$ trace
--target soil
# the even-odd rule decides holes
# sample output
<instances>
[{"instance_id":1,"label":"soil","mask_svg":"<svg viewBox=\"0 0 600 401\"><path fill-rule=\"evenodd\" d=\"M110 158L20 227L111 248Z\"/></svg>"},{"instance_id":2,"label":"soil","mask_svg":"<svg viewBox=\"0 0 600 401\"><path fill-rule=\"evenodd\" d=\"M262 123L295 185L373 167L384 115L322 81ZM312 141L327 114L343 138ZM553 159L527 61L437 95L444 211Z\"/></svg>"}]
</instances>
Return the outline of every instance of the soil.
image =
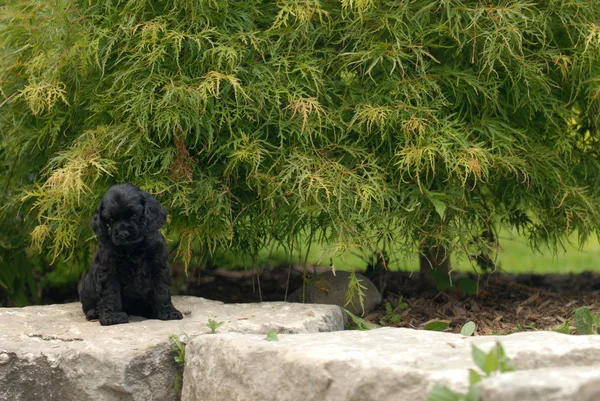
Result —
<instances>
[{"instance_id":1,"label":"soil","mask_svg":"<svg viewBox=\"0 0 600 401\"><path fill-rule=\"evenodd\" d=\"M573 311L579 307L588 307L593 313L600 313L600 275L592 273L564 275L513 275L502 273L494 273L479 275L462 275L474 281L476 292L472 295L465 295L459 290L448 289L443 291L438 290L415 274L404 272L387 272L382 304L373 312L364 317L369 322L390 326L407 327L419 329L429 322L439 320L449 322L448 332L459 332L464 323L472 320L477 326L475 335L497 335L529 330L549 330L569 320L573 326ZM285 299L287 286L289 293L302 285L302 268L298 266L288 267L281 266L263 269L260 276L251 271L234 271L216 268L193 272L186 278L180 269L174 268L176 276L174 283L177 293L199 296L228 303L242 302L281 301ZM399 319L386 319L386 302L395 310L400 300L407 305L397 312ZM312 274L326 271L324 267L309 267ZM459 274L454 281L461 279Z\"/></svg>"}]
</instances>

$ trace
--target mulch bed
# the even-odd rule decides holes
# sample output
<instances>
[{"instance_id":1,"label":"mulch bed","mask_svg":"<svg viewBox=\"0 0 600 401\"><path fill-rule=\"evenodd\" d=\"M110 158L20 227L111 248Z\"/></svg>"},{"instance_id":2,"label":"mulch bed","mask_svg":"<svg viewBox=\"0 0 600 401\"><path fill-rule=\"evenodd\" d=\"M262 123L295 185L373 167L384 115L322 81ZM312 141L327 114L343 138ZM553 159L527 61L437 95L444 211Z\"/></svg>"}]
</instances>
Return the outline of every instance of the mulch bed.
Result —
<instances>
[{"instance_id":1,"label":"mulch bed","mask_svg":"<svg viewBox=\"0 0 600 401\"><path fill-rule=\"evenodd\" d=\"M385 323L400 327L421 328L427 323L434 320L443 320L450 323L449 332L459 332L463 324L469 321L475 322L477 327L475 335L510 334L517 331L534 330L548 330L570 319L572 325L573 309L584 306L596 313L600 313L600 275L591 273L572 275L512 275L501 273L468 276L478 281L478 292L468 297L454 290L438 291L420 279L418 274L403 272L389 272L383 296L383 301L379 308L364 318L379 325L385 314L385 303L390 302L392 307L397 306L400 295L408 307L398 312L400 319L397 324ZM302 285L301 267L295 265L291 270L286 267L265 268L257 279L256 272L219 269L208 269L192 272L186 277L175 267L176 277L174 282L178 293L199 296L228 303L239 302L284 301L289 274L289 293ZM311 267L313 274L327 269L318 267Z\"/></svg>"}]
</instances>

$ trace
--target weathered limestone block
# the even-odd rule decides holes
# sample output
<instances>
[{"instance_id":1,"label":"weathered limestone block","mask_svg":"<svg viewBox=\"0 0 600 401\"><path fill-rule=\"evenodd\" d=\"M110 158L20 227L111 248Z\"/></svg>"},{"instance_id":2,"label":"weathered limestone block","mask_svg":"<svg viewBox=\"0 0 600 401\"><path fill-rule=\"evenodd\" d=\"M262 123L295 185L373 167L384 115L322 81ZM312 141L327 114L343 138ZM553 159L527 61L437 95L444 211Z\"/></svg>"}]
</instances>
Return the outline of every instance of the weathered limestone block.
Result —
<instances>
[{"instance_id":1,"label":"weathered limestone block","mask_svg":"<svg viewBox=\"0 0 600 401\"><path fill-rule=\"evenodd\" d=\"M482 394L482 401L541 401L600 401L600 365L592 366L551 368L520 371L499 375L483 382L480 387Z\"/></svg>"},{"instance_id":2,"label":"weathered limestone block","mask_svg":"<svg viewBox=\"0 0 600 401\"><path fill-rule=\"evenodd\" d=\"M531 382L539 381L551 384L556 391L563 391L564 397L555 400L574 401L590 401L600 399L581 394L598 394L598 376L600 369L600 336L571 336L550 332L520 333L499 337L466 337L456 334L393 328L383 328L369 331L351 331L305 335L280 335L277 342L264 341L264 336L229 333L195 338L187 347L182 401L232 400L283 401L423 401L435 384L447 385L456 391L466 392L468 381L468 368L477 368L471 358L471 345L475 344L487 353L499 340L508 355L520 370L516 375L526 375ZM509 377L500 376L497 380L506 380L495 387L492 382L482 387L484 401L550 401L543 389L527 398L520 398L522 393L516 390ZM561 372L572 375L573 388L580 389L569 391L551 374L560 376ZM580 369L576 375L571 369Z\"/></svg>"},{"instance_id":3,"label":"weathered limestone block","mask_svg":"<svg viewBox=\"0 0 600 401\"><path fill-rule=\"evenodd\" d=\"M178 399L173 382L181 369L174 363L168 340L169 334L186 335L190 338L211 332L206 326L208 319L226 322L217 332L235 331L265 335L270 329L283 333L304 333L343 330L343 313L338 307L326 305L304 305L279 302L255 304L226 304L194 297L173 297L173 303L185 315L181 321L161 321L132 317L129 324L102 327L98 322L87 322L79 303L19 308L0 308L0 400L13 401L55 400L60 401L149 400L166 401Z\"/></svg>"}]
</instances>

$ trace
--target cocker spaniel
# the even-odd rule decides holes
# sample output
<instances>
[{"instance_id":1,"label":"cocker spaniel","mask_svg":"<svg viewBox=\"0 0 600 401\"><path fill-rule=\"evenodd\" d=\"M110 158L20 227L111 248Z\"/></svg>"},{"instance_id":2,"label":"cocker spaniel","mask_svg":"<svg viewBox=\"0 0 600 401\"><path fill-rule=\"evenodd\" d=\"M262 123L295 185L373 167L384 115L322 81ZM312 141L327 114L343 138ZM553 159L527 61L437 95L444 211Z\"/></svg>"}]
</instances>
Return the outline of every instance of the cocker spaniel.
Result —
<instances>
[{"instance_id":1,"label":"cocker spaniel","mask_svg":"<svg viewBox=\"0 0 600 401\"><path fill-rule=\"evenodd\" d=\"M87 320L98 319L101 325L111 325L129 322L128 314L163 320L182 319L182 314L172 305L170 289L170 272L168 258L168 249L165 239L159 230L166 223L166 210L153 196L131 184L118 184L111 187L104 196L92 220L92 227L99 241L99 245L88 273L79 283L78 292Z\"/></svg>"}]
</instances>

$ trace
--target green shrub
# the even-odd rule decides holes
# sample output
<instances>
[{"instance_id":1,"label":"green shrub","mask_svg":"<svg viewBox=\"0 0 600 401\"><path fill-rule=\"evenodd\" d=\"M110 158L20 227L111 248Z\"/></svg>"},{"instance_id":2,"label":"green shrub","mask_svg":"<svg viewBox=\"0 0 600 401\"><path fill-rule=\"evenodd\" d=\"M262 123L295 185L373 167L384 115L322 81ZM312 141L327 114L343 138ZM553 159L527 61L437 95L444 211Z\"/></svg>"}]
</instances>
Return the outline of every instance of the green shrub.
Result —
<instances>
[{"instance_id":1,"label":"green shrub","mask_svg":"<svg viewBox=\"0 0 600 401\"><path fill-rule=\"evenodd\" d=\"M217 250L236 249L253 258L266 244L278 243L290 250L302 237L332 243L340 252L352 246L410 252L440 249L458 252L494 252L497 246L482 239L480 233L504 226L515 227L527 236L533 248L547 242L555 249L562 244L564 233L576 231L583 242L599 227L600 191L595 128L600 122L600 9L595 0L530 2L455 1L223 0L219 1L73 0L42 1L9 0L0 12L0 178L1 270L9 269L9 252L30 248L59 259L92 245L88 221L108 184L129 181L156 195L170 211L169 233L183 262L201 263Z\"/></svg>"}]
</instances>

